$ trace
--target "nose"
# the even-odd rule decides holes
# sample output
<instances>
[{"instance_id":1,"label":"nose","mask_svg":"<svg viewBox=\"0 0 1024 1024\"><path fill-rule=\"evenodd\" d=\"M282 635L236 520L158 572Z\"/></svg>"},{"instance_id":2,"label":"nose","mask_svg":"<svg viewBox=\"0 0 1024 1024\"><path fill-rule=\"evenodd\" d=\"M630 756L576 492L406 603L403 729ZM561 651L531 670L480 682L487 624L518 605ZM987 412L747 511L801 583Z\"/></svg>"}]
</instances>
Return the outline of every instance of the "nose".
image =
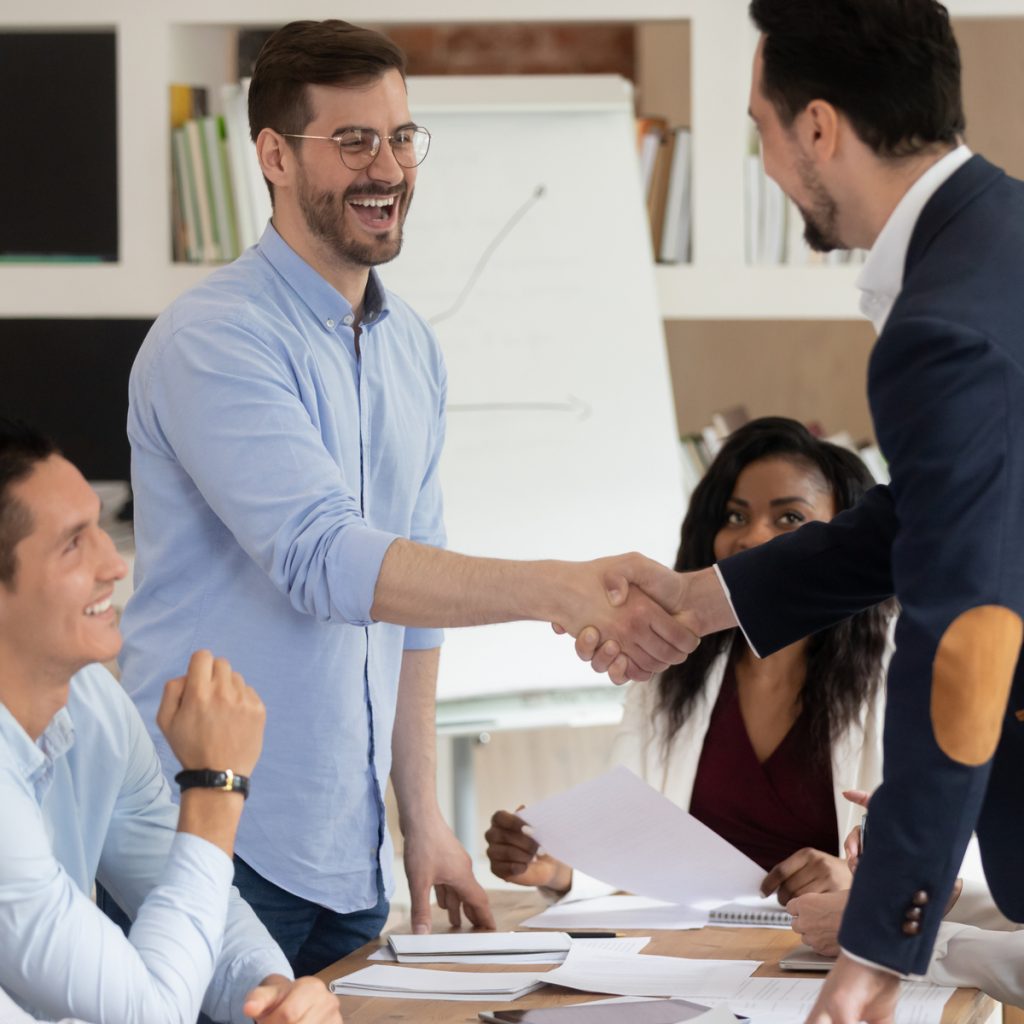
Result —
<instances>
[{"instance_id":1,"label":"nose","mask_svg":"<svg viewBox=\"0 0 1024 1024\"><path fill-rule=\"evenodd\" d=\"M374 180L384 182L390 185L397 185L405 179L407 171L396 159L389 140L382 138L377 155L367 169L368 176Z\"/></svg>"},{"instance_id":2,"label":"nose","mask_svg":"<svg viewBox=\"0 0 1024 1024\"><path fill-rule=\"evenodd\" d=\"M104 582L115 582L124 578L128 571L127 564L118 552L112 539L106 532L101 530L99 544L99 557L98 577Z\"/></svg>"},{"instance_id":3,"label":"nose","mask_svg":"<svg viewBox=\"0 0 1024 1024\"><path fill-rule=\"evenodd\" d=\"M736 546L738 550L745 550L759 546L774 538L775 532L770 523L762 520L753 520L737 539Z\"/></svg>"}]
</instances>

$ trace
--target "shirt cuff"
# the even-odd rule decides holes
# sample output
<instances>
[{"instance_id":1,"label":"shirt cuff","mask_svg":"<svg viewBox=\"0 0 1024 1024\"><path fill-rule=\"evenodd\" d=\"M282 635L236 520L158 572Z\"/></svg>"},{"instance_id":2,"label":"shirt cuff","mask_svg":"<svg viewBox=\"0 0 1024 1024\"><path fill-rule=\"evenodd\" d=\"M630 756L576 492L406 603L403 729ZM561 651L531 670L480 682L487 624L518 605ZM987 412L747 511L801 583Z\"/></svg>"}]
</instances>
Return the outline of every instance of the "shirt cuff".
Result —
<instances>
[{"instance_id":1,"label":"shirt cuff","mask_svg":"<svg viewBox=\"0 0 1024 1024\"><path fill-rule=\"evenodd\" d=\"M403 650L428 650L441 647L444 639L444 630L436 628L406 627L403 645Z\"/></svg>"},{"instance_id":2,"label":"shirt cuff","mask_svg":"<svg viewBox=\"0 0 1024 1024\"><path fill-rule=\"evenodd\" d=\"M717 563L712 566L712 567L718 579L730 609L747 644L756 657L761 658L761 656L752 642L745 629L734 605L728 585Z\"/></svg>"},{"instance_id":3,"label":"shirt cuff","mask_svg":"<svg viewBox=\"0 0 1024 1024\"><path fill-rule=\"evenodd\" d=\"M914 975L905 975L900 972L886 966L878 964L852 953L848 950L841 947L842 954L849 959L859 964L902 979L907 978L914 978L919 977Z\"/></svg>"},{"instance_id":4,"label":"shirt cuff","mask_svg":"<svg viewBox=\"0 0 1024 1024\"><path fill-rule=\"evenodd\" d=\"M399 537L395 534L361 526L351 526L341 532L332 548L328 578L331 584L331 606L345 623L357 626L373 625L371 612L382 561L390 545Z\"/></svg>"}]
</instances>

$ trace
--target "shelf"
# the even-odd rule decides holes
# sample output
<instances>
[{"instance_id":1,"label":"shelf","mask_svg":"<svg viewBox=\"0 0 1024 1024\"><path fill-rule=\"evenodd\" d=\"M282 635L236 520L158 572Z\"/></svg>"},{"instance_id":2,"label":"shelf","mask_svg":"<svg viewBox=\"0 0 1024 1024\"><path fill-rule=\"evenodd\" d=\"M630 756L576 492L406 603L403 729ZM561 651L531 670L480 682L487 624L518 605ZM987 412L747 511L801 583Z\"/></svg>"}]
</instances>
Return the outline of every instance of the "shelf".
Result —
<instances>
[{"instance_id":1,"label":"shelf","mask_svg":"<svg viewBox=\"0 0 1024 1024\"><path fill-rule=\"evenodd\" d=\"M858 293L855 284L861 266L782 266L774 267L724 266L719 269L691 266L657 266L656 271L657 287L662 316L665 320L685 319L859 319Z\"/></svg>"}]
</instances>

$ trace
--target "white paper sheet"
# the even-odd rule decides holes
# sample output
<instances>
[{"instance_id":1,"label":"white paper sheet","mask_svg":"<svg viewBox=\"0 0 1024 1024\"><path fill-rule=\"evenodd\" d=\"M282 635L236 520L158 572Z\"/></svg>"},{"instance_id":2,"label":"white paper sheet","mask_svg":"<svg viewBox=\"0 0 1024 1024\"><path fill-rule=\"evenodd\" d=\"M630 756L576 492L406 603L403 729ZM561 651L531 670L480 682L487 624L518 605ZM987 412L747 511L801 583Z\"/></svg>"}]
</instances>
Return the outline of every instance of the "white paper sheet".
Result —
<instances>
[{"instance_id":1,"label":"white paper sheet","mask_svg":"<svg viewBox=\"0 0 1024 1024\"><path fill-rule=\"evenodd\" d=\"M802 1021L810 1011L824 982L819 980L762 978L750 978L728 999L706 998L705 1002L728 1006L731 1011L749 1016L752 1024L791 1024L795 1021ZM945 1003L955 990L925 983L913 983L903 982L895 1016L896 1024L940 1024Z\"/></svg>"},{"instance_id":2,"label":"white paper sheet","mask_svg":"<svg viewBox=\"0 0 1024 1024\"><path fill-rule=\"evenodd\" d=\"M679 996L698 1001L708 998L730 998L760 965L759 961L694 959L643 954L626 956L604 951L592 950L574 945L563 965L541 976L545 982L582 991L623 995L660 996Z\"/></svg>"},{"instance_id":3,"label":"white paper sheet","mask_svg":"<svg viewBox=\"0 0 1024 1024\"><path fill-rule=\"evenodd\" d=\"M509 954L483 953L468 955L464 954L440 955L416 958L418 963L472 964L559 964L565 961L566 953L531 953ZM573 943L582 943L588 947L608 950L623 954L639 953L650 941L650 936L624 937L589 939L573 939ZM372 961L395 963L400 961L389 947L382 947L367 958Z\"/></svg>"},{"instance_id":4,"label":"white paper sheet","mask_svg":"<svg viewBox=\"0 0 1024 1024\"><path fill-rule=\"evenodd\" d=\"M663 929L682 930L702 928L708 922L707 913L646 897L626 895L613 895L555 904L521 923L520 927L534 928L575 929L595 928L614 929Z\"/></svg>"},{"instance_id":5,"label":"white paper sheet","mask_svg":"<svg viewBox=\"0 0 1024 1024\"><path fill-rule=\"evenodd\" d=\"M545 953L558 952L566 954L572 943L570 936L562 931L533 932L461 931L424 934L393 934L388 937L389 945L399 957L406 956L419 958L437 955L509 954Z\"/></svg>"},{"instance_id":6,"label":"white paper sheet","mask_svg":"<svg viewBox=\"0 0 1024 1024\"><path fill-rule=\"evenodd\" d=\"M602 775L517 812L532 827L534 836L547 853L605 882L630 893L705 910L741 898L757 896L765 873L758 865L624 767L617 766Z\"/></svg>"},{"instance_id":7,"label":"white paper sheet","mask_svg":"<svg viewBox=\"0 0 1024 1024\"><path fill-rule=\"evenodd\" d=\"M443 999L485 1001L510 1001L533 990L541 985L543 976L534 973L504 972L458 972L379 965L373 965L330 982L330 990L337 995L365 995L400 998Z\"/></svg>"}]
</instances>

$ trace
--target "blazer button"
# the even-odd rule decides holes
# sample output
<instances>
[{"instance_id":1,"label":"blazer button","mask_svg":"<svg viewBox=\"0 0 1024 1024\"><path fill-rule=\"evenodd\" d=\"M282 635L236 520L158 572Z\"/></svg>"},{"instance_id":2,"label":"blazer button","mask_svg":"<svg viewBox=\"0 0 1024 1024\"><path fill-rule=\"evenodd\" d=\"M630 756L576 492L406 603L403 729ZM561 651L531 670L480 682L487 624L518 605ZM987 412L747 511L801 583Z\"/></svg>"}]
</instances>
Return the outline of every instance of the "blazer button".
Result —
<instances>
[{"instance_id":1,"label":"blazer button","mask_svg":"<svg viewBox=\"0 0 1024 1024\"><path fill-rule=\"evenodd\" d=\"M908 936L916 936L920 931L920 923L915 920L907 920L902 925L902 933Z\"/></svg>"},{"instance_id":2,"label":"blazer button","mask_svg":"<svg viewBox=\"0 0 1024 1024\"><path fill-rule=\"evenodd\" d=\"M929 896L927 892L923 890L915 891L911 901L914 906L919 907L925 906L929 901Z\"/></svg>"},{"instance_id":3,"label":"blazer button","mask_svg":"<svg viewBox=\"0 0 1024 1024\"><path fill-rule=\"evenodd\" d=\"M911 907L906 910L905 915L905 919L909 921L920 921L922 917L922 911L920 907Z\"/></svg>"}]
</instances>

